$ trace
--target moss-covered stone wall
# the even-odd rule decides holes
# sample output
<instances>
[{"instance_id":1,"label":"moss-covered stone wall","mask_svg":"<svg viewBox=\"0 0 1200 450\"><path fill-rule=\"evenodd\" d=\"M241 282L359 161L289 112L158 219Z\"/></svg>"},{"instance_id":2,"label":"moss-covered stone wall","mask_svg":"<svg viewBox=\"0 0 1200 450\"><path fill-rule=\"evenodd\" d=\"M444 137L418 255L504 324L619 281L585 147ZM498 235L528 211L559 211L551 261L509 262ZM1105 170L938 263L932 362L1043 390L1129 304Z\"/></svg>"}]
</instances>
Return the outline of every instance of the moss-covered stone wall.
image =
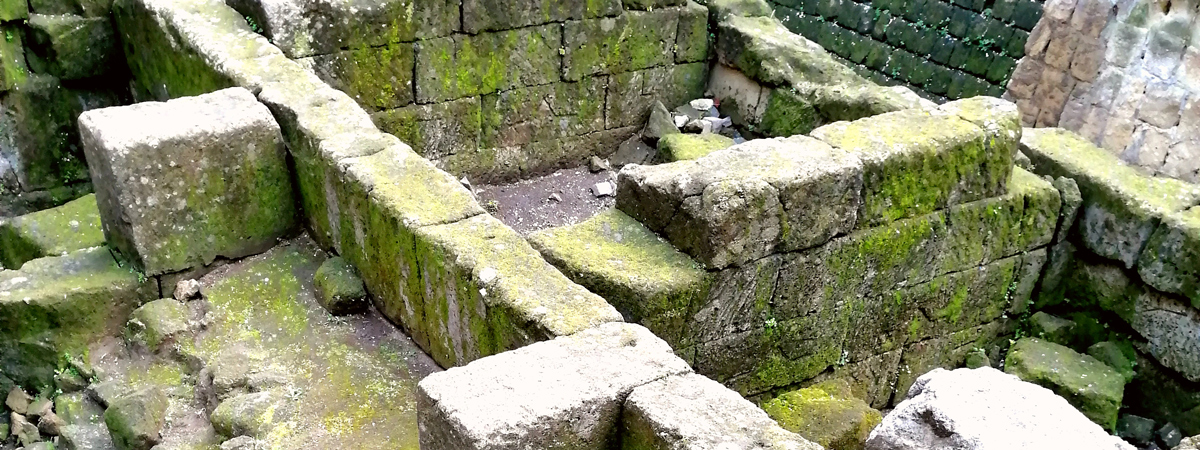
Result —
<instances>
[{"instance_id":1,"label":"moss-covered stone wall","mask_svg":"<svg viewBox=\"0 0 1200 450\"><path fill-rule=\"evenodd\" d=\"M85 110L128 103L128 74L111 19L110 2L85 0L5 0L0 3L0 216L13 216L57 205L83 195L90 190L88 171L79 142L76 119Z\"/></svg>"},{"instance_id":2,"label":"moss-covered stone wall","mask_svg":"<svg viewBox=\"0 0 1200 450\"><path fill-rule=\"evenodd\" d=\"M1000 96L1011 73L1024 53L1024 46L1030 31L1042 15L1043 3L1037 0L771 0L777 17L790 29L812 40L845 60L861 74L882 85L905 85L938 102L981 95Z\"/></svg>"},{"instance_id":3,"label":"moss-covered stone wall","mask_svg":"<svg viewBox=\"0 0 1200 450\"><path fill-rule=\"evenodd\" d=\"M606 156L639 130L655 100L674 106L704 95L707 81L710 37L707 8L691 1L671 0L645 5L617 0L542 2L483 0L463 2L419 2L374 0L358 6L358 14L337 9L299 12L265 8L256 2L234 2L286 54L306 66L331 85L347 93L372 114L374 122L450 172L476 182L499 181L540 174L584 162L592 155Z\"/></svg>"}]
</instances>

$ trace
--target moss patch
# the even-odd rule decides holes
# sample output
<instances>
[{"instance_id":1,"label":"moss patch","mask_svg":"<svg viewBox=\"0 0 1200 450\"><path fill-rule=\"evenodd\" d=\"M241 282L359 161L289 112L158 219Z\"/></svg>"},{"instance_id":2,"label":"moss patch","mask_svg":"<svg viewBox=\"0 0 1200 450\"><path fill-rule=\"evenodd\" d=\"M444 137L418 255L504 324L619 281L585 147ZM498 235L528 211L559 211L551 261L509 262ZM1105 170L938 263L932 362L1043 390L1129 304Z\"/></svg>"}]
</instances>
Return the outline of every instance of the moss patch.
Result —
<instances>
[{"instance_id":1,"label":"moss patch","mask_svg":"<svg viewBox=\"0 0 1200 450\"><path fill-rule=\"evenodd\" d=\"M94 194L89 194L61 206L29 214L0 222L0 260L7 269L17 269L27 261L45 256L58 256L73 251L103 245L105 240L101 227L100 218Z\"/></svg>"},{"instance_id":2,"label":"moss patch","mask_svg":"<svg viewBox=\"0 0 1200 450\"><path fill-rule=\"evenodd\" d=\"M666 162L671 162L698 159L715 151L724 149L734 145L734 141L727 137L714 133L694 134L686 134L679 133L664 135L658 142L659 157Z\"/></svg>"},{"instance_id":3,"label":"moss patch","mask_svg":"<svg viewBox=\"0 0 1200 450\"><path fill-rule=\"evenodd\" d=\"M784 428L832 450L861 450L871 430L883 420L880 412L872 409L861 400L852 397L849 385L843 380L831 380L803 389L787 392L764 404L763 409Z\"/></svg>"},{"instance_id":4,"label":"moss patch","mask_svg":"<svg viewBox=\"0 0 1200 450\"><path fill-rule=\"evenodd\" d=\"M1018 376L1023 380L1046 387L1066 399L1092 421L1109 430L1114 430L1118 411L1121 405L1126 379L1110 367L1090 356L1079 354L1066 347L1034 338L1026 338L1018 341L1009 351L1005 365L1005 371Z\"/></svg>"}]
</instances>

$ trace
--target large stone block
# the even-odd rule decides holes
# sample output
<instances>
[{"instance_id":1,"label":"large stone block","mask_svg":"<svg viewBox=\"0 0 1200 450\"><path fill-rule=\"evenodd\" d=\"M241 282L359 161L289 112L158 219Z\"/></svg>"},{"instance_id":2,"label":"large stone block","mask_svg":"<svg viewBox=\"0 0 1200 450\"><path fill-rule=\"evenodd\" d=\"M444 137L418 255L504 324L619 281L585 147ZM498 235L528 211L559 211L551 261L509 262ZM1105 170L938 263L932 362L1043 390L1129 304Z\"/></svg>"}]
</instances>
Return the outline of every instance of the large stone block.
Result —
<instances>
[{"instance_id":1,"label":"large stone block","mask_svg":"<svg viewBox=\"0 0 1200 450\"><path fill-rule=\"evenodd\" d=\"M280 130L269 110L244 89L236 88L196 97L92 111L80 117L80 128L108 242L132 262L152 276L209 264L217 257L236 258L264 251L295 224L294 198Z\"/></svg>"},{"instance_id":2,"label":"large stone block","mask_svg":"<svg viewBox=\"0 0 1200 450\"><path fill-rule=\"evenodd\" d=\"M84 152L79 143L79 132L76 126L77 119L83 111L116 105L122 103L114 91L69 88L63 86L57 78L43 75L34 75L8 93L4 100L13 117L17 162L17 176L23 189L32 190L52 188L88 178Z\"/></svg>"},{"instance_id":3,"label":"large stone block","mask_svg":"<svg viewBox=\"0 0 1200 450\"><path fill-rule=\"evenodd\" d=\"M425 449L541 448L546 449L607 449L620 441L619 428L623 404L634 389L665 377L691 372L686 363L673 355L668 345L641 326L611 323L480 360L468 365L429 376L420 382L417 401L421 446Z\"/></svg>"},{"instance_id":4,"label":"large stone block","mask_svg":"<svg viewBox=\"0 0 1200 450\"><path fill-rule=\"evenodd\" d=\"M626 72L673 64L674 60L674 49L681 8L664 8L651 11L629 11L617 17L567 22L563 28L565 51L562 61L563 65L562 74L566 80L577 81L590 75Z\"/></svg>"},{"instance_id":5,"label":"large stone block","mask_svg":"<svg viewBox=\"0 0 1200 450\"><path fill-rule=\"evenodd\" d=\"M25 54L21 30L14 26L0 26L0 33L7 38L0 40L0 92L6 91L24 82L28 76L28 69L26 65ZM26 2L20 2L23 6Z\"/></svg>"},{"instance_id":6,"label":"large stone block","mask_svg":"<svg viewBox=\"0 0 1200 450\"><path fill-rule=\"evenodd\" d=\"M18 269L27 261L46 256L60 256L73 251L103 245L105 241L101 226L101 221L94 194L89 194L61 206L9 219L0 220L0 261L6 269Z\"/></svg>"},{"instance_id":7,"label":"large stone block","mask_svg":"<svg viewBox=\"0 0 1200 450\"><path fill-rule=\"evenodd\" d=\"M13 0L4 0L0 2L0 21L5 22L19 20L27 18L29 13L29 1Z\"/></svg>"},{"instance_id":8,"label":"large stone block","mask_svg":"<svg viewBox=\"0 0 1200 450\"><path fill-rule=\"evenodd\" d=\"M548 23L601 17L614 16L622 12L621 0L549 2L538 0L462 0L463 22L463 31L473 34L483 31L507 30Z\"/></svg>"},{"instance_id":9,"label":"large stone block","mask_svg":"<svg viewBox=\"0 0 1200 450\"><path fill-rule=\"evenodd\" d=\"M394 135L413 147L414 151L427 158L435 160L461 153L468 153L479 149L482 131L482 115L479 97L470 97L448 102L408 106L379 112L372 115L375 124L383 131Z\"/></svg>"},{"instance_id":10,"label":"large stone block","mask_svg":"<svg viewBox=\"0 0 1200 450\"><path fill-rule=\"evenodd\" d=\"M880 412L869 407L863 400L853 397L850 386L845 380L833 379L803 389L788 391L765 403L762 408L783 427L827 448L843 450L861 449L872 429L881 423L882 417Z\"/></svg>"},{"instance_id":11,"label":"large stone block","mask_svg":"<svg viewBox=\"0 0 1200 450\"><path fill-rule=\"evenodd\" d=\"M1022 151L1030 157L1038 173L1055 177L1061 176L1076 179L1084 200L1079 216L1077 228L1082 244L1100 256L1121 262L1127 268L1134 268L1143 249L1165 215L1182 211L1200 203L1200 187L1184 182L1167 178L1150 177L1123 163L1110 153L1097 147L1071 132L1060 129L1025 129L1021 145Z\"/></svg>"},{"instance_id":12,"label":"large stone block","mask_svg":"<svg viewBox=\"0 0 1200 450\"><path fill-rule=\"evenodd\" d=\"M32 50L27 57L34 72L51 74L62 79L71 80L95 77L111 72L122 63L116 35L110 17L83 17L72 15L52 15L32 14L29 19L30 40L27 44Z\"/></svg>"},{"instance_id":13,"label":"large stone block","mask_svg":"<svg viewBox=\"0 0 1200 450\"><path fill-rule=\"evenodd\" d=\"M1194 307L1183 301L1154 291L1147 291L1138 296L1134 302L1133 313L1129 320L1129 325L1139 334L1147 340L1146 351L1163 365L1173 370L1191 382L1200 382L1200 313Z\"/></svg>"},{"instance_id":14,"label":"large stone block","mask_svg":"<svg viewBox=\"0 0 1200 450\"><path fill-rule=\"evenodd\" d=\"M688 1L685 7L680 10L675 48L675 63L685 63L706 61L709 55L710 37L708 28L709 22L709 12L708 8L693 1Z\"/></svg>"},{"instance_id":15,"label":"large stone block","mask_svg":"<svg viewBox=\"0 0 1200 450\"><path fill-rule=\"evenodd\" d=\"M610 210L580 224L540 231L529 236L530 243L568 277L609 301L629 322L643 325L677 349L682 349L691 343L683 340L693 311L708 292L709 277L700 265L664 241L640 223L617 210Z\"/></svg>"},{"instance_id":16,"label":"large stone block","mask_svg":"<svg viewBox=\"0 0 1200 450\"><path fill-rule=\"evenodd\" d=\"M1200 309L1200 207L1194 207L1185 212L1168 214L1149 239L1139 259L1137 270L1142 279L1148 284L1159 290L1182 295L1190 299L1192 306Z\"/></svg>"},{"instance_id":17,"label":"large stone block","mask_svg":"<svg viewBox=\"0 0 1200 450\"><path fill-rule=\"evenodd\" d=\"M782 428L761 409L719 383L697 374L668 377L633 390L625 402L622 415L622 449L664 448L694 450L732 448L755 448L767 450L816 450L822 447Z\"/></svg>"},{"instance_id":18,"label":"large stone block","mask_svg":"<svg viewBox=\"0 0 1200 450\"><path fill-rule=\"evenodd\" d=\"M534 342L572 334L608 322L621 321L621 315L602 298L569 280L547 262L517 233L489 215L481 215L455 223L422 228L417 231L415 257L420 268L420 283L406 298L424 300L424 321L430 341L430 349L436 361L446 366L460 365L482 357L520 347Z\"/></svg>"},{"instance_id":19,"label":"large stone block","mask_svg":"<svg viewBox=\"0 0 1200 450\"><path fill-rule=\"evenodd\" d=\"M159 294L157 283L119 265L107 248L99 247L74 252L65 256L41 258L26 263L21 269L0 272L0 293L0 311L0 370L19 384L29 386L51 386L59 363L58 356L65 353L84 354L89 344L104 336L116 333L135 307Z\"/></svg>"},{"instance_id":20,"label":"large stone block","mask_svg":"<svg viewBox=\"0 0 1200 450\"><path fill-rule=\"evenodd\" d=\"M417 46L417 101L421 103L438 102L506 90L522 86L531 86L558 81L560 61L559 49L562 45L562 25L545 25L535 27L467 35L458 34L442 38L421 41Z\"/></svg>"},{"instance_id":21,"label":"large stone block","mask_svg":"<svg viewBox=\"0 0 1200 450\"><path fill-rule=\"evenodd\" d=\"M331 86L348 94L364 108L370 110L380 110L400 107L412 103L415 97L413 79L415 60L414 44L401 43L342 51L312 57L309 61L312 69L320 78Z\"/></svg>"},{"instance_id":22,"label":"large stone block","mask_svg":"<svg viewBox=\"0 0 1200 450\"><path fill-rule=\"evenodd\" d=\"M700 159L655 166L627 166L618 177L618 208L665 236L675 245L711 268L739 265L771 254L777 250L790 251L816 246L853 228L860 200L861 166L856 157L805 136L795 136L790 138L760 139L712 153Z\"/></svg>"},{"instance_id":23,"label":"large stone block","mask_svg":"<svg viewBox=\"0 0 1200 450\"><path fill-rule=\"evenodd\" d=\"M610 129L631 126L644 126L655 101L660 101L665 105L680 105L704 95L708 78L708 65L704 63L691 63L616 74L609 77L609 86L605 103L605 126Z\"/></svg>"},{"instance_id":24,"label":"large stone block","mask_svg":"<svg viewBox=\"0 0 1200 450\"><path fill-rule=\"evenodd\" d=\"M236 0L229 4L253 19L262 27L261 31L290 58L295 58L334 53L344 49L356 49L445 36L460 29L460 2L454 0Z\"/></svg>"},{"instance_id":25,"label":"large stone block","mask_svg":"<svg viewBox=\"0 0 1200 450\"><path fill-rule=\"evenodd\" d=\"M604 77L590 77L576 83L568 82L516 89L482 96L482 132L480 143L481 148L517 147L534 142L545 141L586 134L604 129L604 101L608 78Z\"/></svg>"},{"instance_id":26,"label":"large stone block","mask_svg":"<svg viewBox=\"0 0 1200 450\"><path fill-rule=\"evenodd\" d=\"M1114 429L1123 397L1125 381L1124 377L1103 363L1090 356L1080 354L1066 347L1034 338L1025 338L1016 342L1010 350L1006 359L1005 371L1018 376L1023 380L1043 386L1065 398L1091 420L1108 430Z\"/></svg>"},{"instance_id":27,"label":"large stone block","mask_svg":"<svg viewBox=\"0 0 1200 450\"><path fill-rule=\"evenodd\" d=\"M849 122L838 122L813 131L813 136L860 158L863 163L863 197L858 226L865 228L927 213L953 205L1001 195L1006 191L1014 154L989 132L972 123L945 112L932 112L912 109L890 113Z\"/></svg>"},{"instance_id":28,"label":"large stone block","mask_svg":"<svg viewBox=\"0 0 1200 450\"><path fill-rule=\"evenodd\" d=\"M850 69L835 60L819 46L790 31L773 18L731 16L719 24L716 53L721 63L739 69L752 79L773 86L792 86L804 82L824 85L861 84L866 82Z\"/></svg>"}]
</instances>

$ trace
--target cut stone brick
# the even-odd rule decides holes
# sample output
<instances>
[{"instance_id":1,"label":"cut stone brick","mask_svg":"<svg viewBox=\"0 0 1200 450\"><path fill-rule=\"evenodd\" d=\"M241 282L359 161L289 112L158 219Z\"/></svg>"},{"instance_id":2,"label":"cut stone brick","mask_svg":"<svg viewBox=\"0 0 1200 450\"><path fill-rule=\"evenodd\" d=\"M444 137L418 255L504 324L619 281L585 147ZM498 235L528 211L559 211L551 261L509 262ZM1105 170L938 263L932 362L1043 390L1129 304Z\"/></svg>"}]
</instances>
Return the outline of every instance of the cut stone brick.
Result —
<instances>
[{"instance_id":1,"label":"cut stone brick","mask_svg":"<svg viewBox=\"0 0 1200 450\"><path fill-rule=\"evenodd\" d=\"M710 278L700 265L671 246L635 220L616 210L608 210L580 224L546 230L529 235L530 242L548 260L574 281L603 297L621 312L626 321L643 325L677 349L687 346L682 340L693 310L707 293Z\"/></svg>"},{"instance_id":2,"label":"cut stone brick","mask_svg":"<svg viewBox=\"0 0 1200 450\"><path fill-rule=\"evenodd\" d=\"M422 326L426 327L430 354L443 366L461 365L480 358L520 347L539 341L573 334L604 323L622 321L621 315L603 299L569 280L540 256L520 235L491 216L483 214L456 223L421 228L416 231L415 259L420 270L419 284L411 275L401 278L408 286L403 298L424 302Z\"/></svg>"},{"instance_id":3,"label":"cut stone brick","mask_svg":"<svg viewBox=\"0 0 1200 450\"><path fill-rule=\"evenodd\" d=\"M6 269L18 269L27 261L46 256L60 256L72 251L103 245L105 241L101 226L101 221L94 194L89 194L60 206L10 219L0 220L0 261Z\"/></svg>"},{"instance_id":4,"label":"cut stone brick","mask_svg":"<svg viewBox=\"0 0 1200 450\"><path fill-rule=\"evenodd\" d=\"M416 69L416 96L419 103L438 102L506 90L518 87L546 84L559 80L563 26L558 25L546 25L514 30L482 33L477 35L457 35L418 42Z\"/></svg>"},{"instance_id":5,"label":"cut stone brick","mask_svg":"<svg viewBox=\"0 0 1200 450\"><path fill-rule=\"evenodd\" d=\"M308 60L313 71L324 81L334 88L347 93L365 109L376 110L395 108L408 105L414 101L413 79L415 60L414 46L410 44L391 44L380 47L373 47L350 50L315 56Z\"/></svg>"},{"instance_id":6,"label":"cut stone brick","mask_svg":"<svg viewBox=\"0 0 1200 450\"><path fill-rule=\"evenodd\" d=\"M873 428L880 424L882 417L879 411L870 408L866 403L852 395L850 385L840 378L821 382L807 388L786 392L764 404L763 409L784 428L810 439L826 448L841 449L850 449L861 448Z\"/></svg>"},{"instance_id":7,"label":"cut stone brick","mask_svg":"<svg viewBox=\"0 0 1200 450\"><path fill-rule=\"evenodd\" d=\"M26 44L33 50L27 56L33 70L40 73L47 73L62 79L69 80L89 78L102 75L109 71L111 66L124 63L120 57L118 43L110 17L83 17L71 15L52 15L32 14L29 19L30 41Z\"/></svg>"},{"instance_id":8,"label":"cut stone brick","mask_svg":"<svg viewBox=\"0 0 1200 450\"><path fill-rule=\"evenodd\" d=\"M735 145L732 139L716 133L692 134L677 133L665 136L658 141L658 159L668 162L673 162L698 159L714 152L728 148Z\"/></svg>"},{"instance_id":9,"label":"cut stone brick","mask_svg":"<svg viewBox=\"0 0 1200 450\"><path fill-rule=\"evenodd\" d=\"M564 80L577 81L589 75L608 74L640 70L674 63L674 49L681 8L664 8L651 11L628 11L617 17L567 22L563 28L565 51L562 61Z\"/></svg>"},{"instance_id":10,"label":"cut stone brick","mask_svg":"<svg viewBox=\"0 0 1200 450\"><path fill-rule=\"evenodd\" d=\"M291 182L279 128L268 110L245 89L235 88L191 98L90 111L80 117L80 127L107 240L116 250L152 276L209 264L218 257L237 258L264 251L295 225L295 211Z\"/></svg>"},{"instance_id":11,"label":"cut stone brick","mask_svg":"<svg viewBox=\"0 0 1200 450\"><path fill-rule=\"evenodd\" d=\"M627 166L618 177L618 208L665 236L675 245L711 268L721 268L761 258L779 249L786 251L812 247L853 228L859 207L860 163L855 157L806 136L795 136L790 138L760 139L712 153L701 159L654 166Z\"/></svg>"},{"instance_id":12,"label":"cut stone brick","mask_svg":"<svg viewBox=\"0 0 1200 450\"><path fill-rule=\"evenodd\" d=\"M446 36L460 28L460 2L451 0L236 0L229 3L235 8L258 20L263 32L290 58L295 58L334 53L346 48L357 49Z\"/></svg>"},{"instance_id":13,"label":"cut stone brick","mask_svg":"<svg viewBox=\"0 0 1200 450\"><path fill-rule=\"evenodd\" d=\"M1200 308L1200 207L1194 207L1185 212L1168 214L1150 238L1138 261L1138 273L1147 284L1163 291L1182 295L1190 300L1193 307Z\"/></svg>"},{"instance_id":14,"label":"cut stone brick","mask_svg":"<svg viewBox=\"0 0 1200 450\"><path fill-rule=\"evenodd\" d=\"M515 89L482 97L482 132L479 146L484 148L521 146L530 143L586 134L604 129L604 101L607 84L607 77L590 77L576 83L560 83Z\"/></svg>"},{"instance_id":15,"label":"cut stone brick","mask_svg":"<svg viewBox=\"0 0 1200 450\"><path fill-rule=\"evenodd\" d=\"M1084 246L1103 257L1119 261L1127 268L1133 268L1147 242L1165 215L1182 211L1200 203L1200 187L1176 180L1150 177L1118 160L1114 155L1096 147L1073 133L1060 129L1026 129L1022 138L1021 151L1029 156L1039 173L1054 177L1063 176L1075 179L1085 201L1078 217L1079 236Z\"/></svg>"},{"instance_id":16,"label":"cut stone brick","mask_svg":"<svg viewBox=\"0 0 1200 450\"><path fill-rule=\"evenodd\" d=\"M678 28L674 50L676 63L685 63L706 61L709 55L710 40L708 27L709 21L709 12L708 8L693 1L688 0L685 7L680 10Z\"/></svg>"},{"instance_id":17,"label":"cut stone brick","mask_svg":"<svg viewBox=\"0 0 1200 450\"><path fill-rule=\"evenodd\" d=\"M618 443L622 407L630 393L636 388L666 377L691 372L686 363L672 354L669 346L646 329L636 325L609 323L550 341L534 344L427 377L418 384L417 404L421 448L429 450L450 449L458 450L502 448L583 449L606 449Z\"/></svg>"},{"instance_id":18,"label":"cut stone brick","mask_svg":"<svg viewBox=\"0 0 1200 450\"><path fill-rule=\"evenodd\" d=\"M540 0L462 0L463 18L463 31L473 34L483 31L507 30L554 22L612 16L622 13L621 0L547 2Z\"/></svg>"},{"instance_id":19,"label":"cut stone brick","mask_svg":"<svg viewBox=\"0 0 1200 450\"><path fill-rule=\"evenodd\" d=\"M452 101L422 105L412 105L401 108L383 111L374 114L372 118L381 130L394 135L413 147L414 151L431 160L442 159L455 154L472 152L478 150L482 132L480 99L476 96Z\"/></svg>"},{"instance_id":20,"label":"cut stone brick","mask_svg":"<svg viewBox=\"0 0 1200 450\"><path fill-rule=\"evenodd\" d=\"M1025 338L1016 342L1009 351L1005 366L1005 372L1019 376L1022 380L1040 385L1055 392L1066 399L1089 419L1108 430L1114 430L1124 391L1125 379L1116 371L1092 357L1080 354L1066 347L1034 338Z\"/></svg>"},{"instance_id":21,"label":"cut stone brick","mask_svg":"<svg viewBox=\"0 0 1200 450\"><path fill-rule=\"evenodd\" d=\"M727 448L777 450L818 450L822 447L782 428L761 409L719 383L700 375L689 374L669 377L633 390L624 404L622 438L623 448L666 448L684 450L719 449Z\"/></svg>"},{"instance_id":22,"label":"cut stone brick","mask_svg":"<svg viewBox=\"0 0 1200 450\"><path fill-rule=\"evenodd\" d=\"M53 378L59 364L58 354L84 354L88 345L101 336L115 334L135 307L158 295L158 284L118 265L107 248L98 247L74 252L66 256L41 258L26 263L20 270L0 271L0 370L22 386L53 386Z\"/></svg>"},{"instance_id":23,"label":"cut stone brick","mask_svg":"<svg viewBox=\"0 0 1200 450\"><path fill-rule=\"evenodd\" d=\"M665 105L680 105L704 95L708 78L708 63L691 63L616 74L609 77L609 85L605 107L606 129L633 126L641 127L645 124L654 103L659 100Z\"/></svg>"},{"instance_id":24,"label":"cut stone brick","mask_svg":"<svg viewBox=\"0 0 1200 450\"><path fill-rule=\"evenodd\" d=\"M1133 313L1129 320L1129 325L1139 334L1147 340L1146 351L1163 365L1171 369L1192 382L1200 381L1200 313L1191 304L1148 289L1134 300Z\"/></svg>"},{"instance_id":25,"label":"cut stone brick","mask_svg":"<svg viewBox=\"0 0 1200 450\"><path fill-rule=\"evenodd\" d=\"M1001 195L1005 192L1012 167L1013 152L1006 149L994 135L1008 132L996 130L985 133L982 128L948 113L917 110L905 110L848 122L839 122L814 130L811 135L862 159L863 166L863 196L858 226L865 228L942 209L948 206ZM1005 115L992 119L1007 125L1009 117ZM995 140L996 146L988 145Z\"/></svg>"}]
</instances>

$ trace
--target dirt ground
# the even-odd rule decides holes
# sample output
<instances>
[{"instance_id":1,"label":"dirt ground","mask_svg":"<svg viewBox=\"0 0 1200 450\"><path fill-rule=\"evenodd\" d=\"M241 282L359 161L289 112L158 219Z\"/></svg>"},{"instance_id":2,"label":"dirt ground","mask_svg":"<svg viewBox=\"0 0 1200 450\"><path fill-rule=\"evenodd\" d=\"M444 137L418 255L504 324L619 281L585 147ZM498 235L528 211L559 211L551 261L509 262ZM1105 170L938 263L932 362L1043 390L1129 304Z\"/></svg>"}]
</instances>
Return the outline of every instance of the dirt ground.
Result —
<instances>
[{"instance_id":1,"label":"dirt ground","mask_svg":"<svg viewBox=\"0 0 1200 450\"><path fill-rule=\"evenodd\" d=\"M558 171L548 175L505 185L489 185L476 187L475 192L480 202L494 216L523 235L543 229L579 223L606 209L615 206L615 196L596 197L591 190L594 185L605 182L612 182L615 190L616 171L608 170L593 173L586 167L578 167Z\"/></svg>"}]
</instances>

